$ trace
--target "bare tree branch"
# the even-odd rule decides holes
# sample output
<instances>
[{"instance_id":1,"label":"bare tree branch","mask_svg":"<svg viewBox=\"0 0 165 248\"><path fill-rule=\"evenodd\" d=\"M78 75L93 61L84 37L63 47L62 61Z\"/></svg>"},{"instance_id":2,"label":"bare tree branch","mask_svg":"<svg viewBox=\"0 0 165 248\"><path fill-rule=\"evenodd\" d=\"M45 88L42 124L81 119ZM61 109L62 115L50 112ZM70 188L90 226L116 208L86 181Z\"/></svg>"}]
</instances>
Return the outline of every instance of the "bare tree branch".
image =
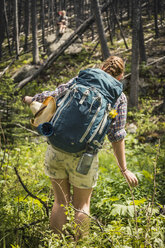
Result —
<instances>
[{"instance_id":1,"label":"bare tree branch","mask_svg":"<svg viewBox=\"0 0 165 248\"><path fill-rule=\"evenodd\" d=\"M27 128L18 123L19 124L15 124L15 125L24 129L38 136L40 136L38 132L37 134L37 132Z\"/></svg>"},{"instance_id":2,"label":"bare tree branch","mask_svg":"<svg viewBox=\"0 0 165 248\"><path fill-rule=\"evenodd\" d=\"M162 57L157 59L155 59L155 60L151 62L146 64L147 65L143 65L146 66L144 67L152 65L165 59L165 56ZM125 79L129 77L130 75L131 77L131 73L129 73L125 75L124 78Z\"/></svg>"},{"instance_id":3,"label":"bare tree branch","mask_svg":"<svg viewBox=\"0 0 165 248\"><path fill-rule=\"evenodd\" d=\"M94 221L98 226L100 228L101 232L105 233L105 236L112 246L112 241L106 234L103 228L103 226L99 221L98 219L86 213L85 211L77 209L73 206L70 204L71 209L72 208L77 212L83 213L84 214Z\"/></svg>"},{"instance_id":4,"label":"bare tree branch","mask_svg":"<svg viewBox=\"0 0 165 248\"><path fill-rule=\"evenodd\" d=\"M6 232L13 232L14 231L15 232L19 230L24 230L24 229L29 227L32 226L33 226L39 223L43 222L47 220L47 218L45 218L43 219L34 221L28 224L25 223L20 227L12 229L7 229Z\"/></svg>"},{"instance_id":5,"label":"bare tree branch","mask_svg":"<svg viewBox=\"0 0 165 248\"><path fill-rule=\"evenodd\" d=\"M38 197L34 195L34 194L30 192L23 182L20 176L16 167L14 167L14 169L19 181L24 189L28 194L30 196L35 199L36 199L45 207L47 216L49 216L49 207L48 209L47 204Z\"/></svg>"},{"instance_id":6,"label":"bare tree branch","mask_svg":"<svg viewBox=\"0 0 165 248\"><path fill-rule=\"evenodd\" d=\"M156 181L157 163L160 152L160 138L159 140L159 144L158 144L156 157L154 163L154 172L153 187L153 191L152 200L151 207L151 211L149 215L149 217L147 221L147 226L145 234L145 247L149 246L148 245L148 232L150 228L150 223L153 210L155 197L156 193Z\"/></svg>"},{"instance_id":7,"label":"bare tree branch","mask_svg":"<svg viewBox=\"0 0 165 248\"><path fill-rule=\"evenodd\" d=\"M164 60L165 58L165 56L162 57L157 59L147 64L146 66L149 66L161 61L162 60Z\"/></svg>"}]
</instances>

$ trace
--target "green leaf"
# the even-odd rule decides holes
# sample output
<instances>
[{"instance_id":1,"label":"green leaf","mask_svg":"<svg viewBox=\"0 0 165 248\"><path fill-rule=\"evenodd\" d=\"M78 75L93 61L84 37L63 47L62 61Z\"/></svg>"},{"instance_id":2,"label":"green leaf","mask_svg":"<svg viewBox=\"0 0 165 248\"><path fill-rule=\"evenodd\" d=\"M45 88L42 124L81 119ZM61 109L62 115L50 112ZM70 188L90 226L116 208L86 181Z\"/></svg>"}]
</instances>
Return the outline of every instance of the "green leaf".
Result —
<instances>
[{"instance_id":1,"label":"green leaf","mask_svg":"<svg viewBox=\"0 0 165 248\"><path fill-rule=\"evenodd\" d=\"M142 173L145 177L145 178L149 180L153 180L153 175L147 171L145 170L143 170Z\"/></svg>"},{"instance_id":2,"label":"green leaf","mask_svg":"<svg viewBox=\"0 0 165 248\"><path fill-rule=\"evenodd\" d=\"M111 212L111 215L114 216L118 215L120 216L124 216L129 215L131 217L135 216L134 215L134 207L132 206L127 206L119 204L115 204L114 203L113 208Z\"/></svg>"},{"instance_id":3,"label":"green leaf","mask_svg":"<svg viewBox=\"0 0 165 248\"><path fill-rule=\"evenodd\" d=\"M135 205L136 205L138 206L143 204L147 201L145 200L147 199L143 198L139 200L134 200ZM133 205L133 201L129 203L131 204L129 205Z\"/></svg>"}]
</instances>

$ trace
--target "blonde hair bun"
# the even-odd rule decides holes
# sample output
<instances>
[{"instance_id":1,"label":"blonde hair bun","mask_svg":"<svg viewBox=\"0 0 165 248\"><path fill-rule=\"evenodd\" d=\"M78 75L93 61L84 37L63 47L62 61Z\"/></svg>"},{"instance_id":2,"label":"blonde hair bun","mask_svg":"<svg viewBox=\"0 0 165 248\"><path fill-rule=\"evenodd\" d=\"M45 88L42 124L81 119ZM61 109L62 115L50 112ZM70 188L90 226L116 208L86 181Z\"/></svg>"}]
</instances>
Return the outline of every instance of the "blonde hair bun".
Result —
<instances>
[{"instance_id":1,"label":"blonde hair bun","mask_svg":"<svg viewBox=\"0 0 165 248\"><path fill-rule=\"evenodd\" d=\"M122 60L123 59L117 56L111 56L106 60L105 60L103 64L101 69L108 73L114 77L116 77L123 73L124 71L124 61Z\"/></svg>"}]
</instances>

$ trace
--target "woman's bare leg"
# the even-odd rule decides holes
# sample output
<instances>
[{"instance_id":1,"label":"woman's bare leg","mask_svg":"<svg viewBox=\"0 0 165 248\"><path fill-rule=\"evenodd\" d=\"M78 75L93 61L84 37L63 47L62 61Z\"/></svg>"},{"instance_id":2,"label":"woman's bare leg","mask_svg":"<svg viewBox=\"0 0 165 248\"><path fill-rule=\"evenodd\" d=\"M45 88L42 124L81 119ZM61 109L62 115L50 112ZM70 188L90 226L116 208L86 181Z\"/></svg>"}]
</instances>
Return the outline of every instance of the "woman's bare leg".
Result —
<instances>
[{"instance_id":1,"label":"woman's bare leg","mask_svg":"<svg viewBox=\"0 0 165 248\"><path fill-rule=\"evenodd\" d=\"M73 187L73 205L75 209L80 210L78 211L75 210L75 221L78 225L77 235L76 240L78 240L80 236L84 236L88 235L89 230L90 222L88 215L90 214L90 201L92 192L92 188L90 189L82 189L75 187Z\"/></svg>"},{"instance_id":2,"label":"woman's bare leg","mask_svg":"<svg viewBox=\"0 0 165 248\"><path fill-rule=\"evenodd\" d=\"M63 226L66 222L65 207L66 206L69 204L70 198L70 185L67 179L51 179L52 184L53 188L54 196L55 199L50 218L50 226L54 233L59 234L62 232L62 228ZM63 205L65 205L64 206L60 206Z\"/></svg>"}]
</instances>

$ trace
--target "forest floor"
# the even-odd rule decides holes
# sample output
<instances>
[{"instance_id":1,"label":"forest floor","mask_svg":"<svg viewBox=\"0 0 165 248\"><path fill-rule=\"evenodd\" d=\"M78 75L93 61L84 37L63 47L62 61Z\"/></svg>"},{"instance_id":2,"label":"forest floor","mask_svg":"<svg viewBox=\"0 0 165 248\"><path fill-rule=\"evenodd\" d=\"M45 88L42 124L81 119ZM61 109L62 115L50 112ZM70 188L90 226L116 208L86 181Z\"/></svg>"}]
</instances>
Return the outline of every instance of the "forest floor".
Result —
<instances>
[{"instance_id":1,"label":"forest floor","mask_svg":"<svg viewBox=\"0 0 165 248\"><path fill-rule=\"evenodd\" d=\"M48 54L50 53L50 54L55 51L71 36L74 32L74 30L67 28L64 34L60 35L58 33L54 32L54 33L47 36L45 40L46 41L46 45ZM66 54L73 54L80 53L82 50L82 44L80 39L79 39L76 41L71 45L69 47L66 51Z\"/></svg>"}]
</instances>

